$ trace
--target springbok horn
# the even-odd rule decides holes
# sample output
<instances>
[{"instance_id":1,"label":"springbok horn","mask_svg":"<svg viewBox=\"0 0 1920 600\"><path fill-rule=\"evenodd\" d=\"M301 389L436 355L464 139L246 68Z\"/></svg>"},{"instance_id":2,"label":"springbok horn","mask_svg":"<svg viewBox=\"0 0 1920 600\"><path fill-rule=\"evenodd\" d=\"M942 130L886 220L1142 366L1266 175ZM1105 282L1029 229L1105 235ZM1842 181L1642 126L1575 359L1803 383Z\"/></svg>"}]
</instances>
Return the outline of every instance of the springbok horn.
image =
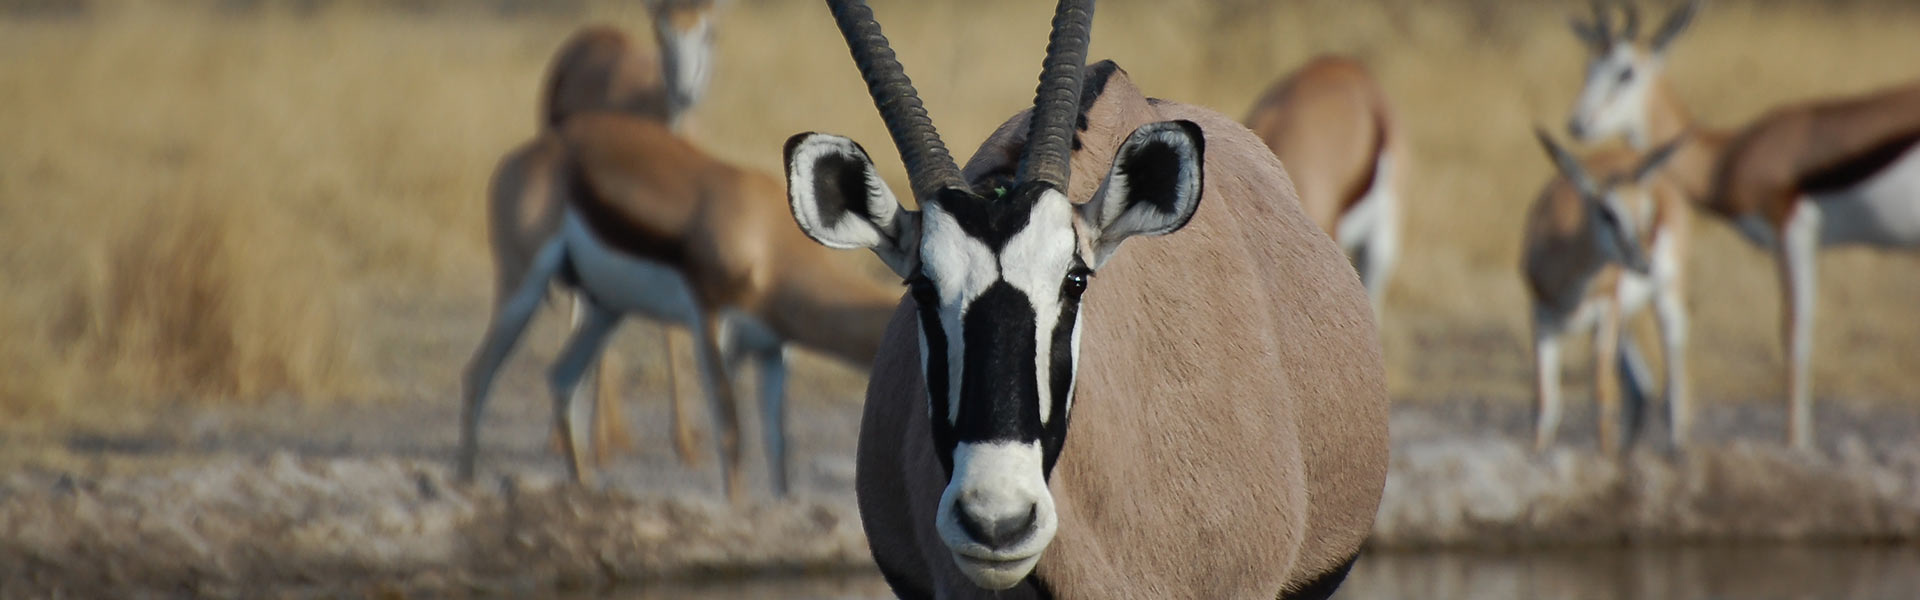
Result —
<instances>
[{"instance_id":1,"label":"springbok horn","mask_svg":"<svg viewBox=\"0 0 1920 600\"><path fill-rule=\"evenodd\" d=\"M1638 40L1639 34L1639 16L1637 5L1630 2L1624 5L1625 22L1621 32L1621 39L1628 41Z\"/></svg>"}]
</instances>

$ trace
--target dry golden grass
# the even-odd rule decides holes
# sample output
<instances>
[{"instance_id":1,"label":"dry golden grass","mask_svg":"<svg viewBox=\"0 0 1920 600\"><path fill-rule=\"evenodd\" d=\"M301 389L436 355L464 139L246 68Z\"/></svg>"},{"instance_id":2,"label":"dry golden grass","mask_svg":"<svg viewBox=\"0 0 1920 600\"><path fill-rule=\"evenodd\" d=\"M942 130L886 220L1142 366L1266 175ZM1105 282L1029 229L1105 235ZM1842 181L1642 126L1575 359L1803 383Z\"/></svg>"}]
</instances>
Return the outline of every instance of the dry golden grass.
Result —
<instances>
[{"instance_id":1,"label":"dry golden grass","mask_svg":"<svg viewBox=\"0 0 1920 600\"><path fill-rule=\"evenodd\" d=\"M646 19L638 4L606 1L505 18L475 2L263 2L265 8L237 16L186 3L95 2L82 18L0 18L0 282L0 411L10 416L63 414L78 404L257 398L283 393L309 399L375 395L403 370L448 394L467 348L407 355L402 369L386 364L394 340L446 334L446 327L374 328L367 323L425 305L481 315L489 288L482 201L486 177L500 153L533 133L536 87L549 54L572 28L589 21L612 22L642 34ZM1326 0L1280 2L1103 2L1092 57L1117 59L1150 94L1214 107L1234 117L1273 79L1317 52L1351 53L1372 62L1413 132L1417 162L1408 194L1408 233L1385 329L1393 389L1399 399L1527 398L1526 307L1516 268L1522 210L1550 171L1527 134L1533 122L1560 123L1577 85L1582 51L1561 24L1574 5ZM1674 53L1676 87L1707 124L1733 126L1782 101L1868 89L1917 75L1905 57L1920 56L1914 10L1863 3L1828 9L1713 2ZM722 16L720 67L708 102L694 117L694 136L721 157L774 172L781 142L793 132L825 129L881 144L885 137L829 20L816 2L742 2ZM963 155L1030 98L1046 27L1044 9L1012 0L875 3L950 144ZM1823 260L1815 381L1818 395L1875 401L1920 399L1920 259L1848 249ZM1780 398L1776 291L1769 262L1718 224L1701 218L1690 296L1696 389L1703 399L1772 400ZM851 377L800 373L799 389L851 389ZM475 340L482 322L457 325Z\"/></svg>"}]
</instances>

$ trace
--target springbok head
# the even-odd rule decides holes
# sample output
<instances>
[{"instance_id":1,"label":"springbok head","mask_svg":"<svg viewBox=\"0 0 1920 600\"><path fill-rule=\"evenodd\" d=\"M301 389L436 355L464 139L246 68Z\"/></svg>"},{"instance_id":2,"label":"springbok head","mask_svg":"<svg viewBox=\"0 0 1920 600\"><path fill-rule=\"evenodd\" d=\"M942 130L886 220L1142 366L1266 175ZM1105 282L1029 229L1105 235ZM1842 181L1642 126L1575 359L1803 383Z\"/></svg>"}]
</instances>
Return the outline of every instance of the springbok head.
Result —
<instances>
[{"instance_id":1,"label":"springbok head","mask_svg":"<svg viewBox=\"0 0 1920 600\"><path fill-rule=\"evenodd\" d=\"M706 90L711 75L715 4L715 0L648 0L647 7L652 19L657 44L662 53L661 60L674 114L679 114L697 103Z\"/></svg>"},{"instance_id":2,"label":"springbok head","mask_svg":"<svg viewBox=\"0 0 1920 600\"><path fill-rule=\"evenodd\" d=\"M1608 261L1619 263L1638 273L1644 274L1650 271L1651 264L1640 238L1645 232L1638 231L1638 223L1651 221L1647 214L1653 207L1647 188L1653 177L1673 155L1685 138L1676 139L1644 155L1631 171L1614 174L1598 179L1577 159L1554 141L1543 128L1535 127L1536 136L1562 176L1572 185L1589 211L1586 219L1598 252Z\"/></svg>"},{"instance_id":3,"label":"springbok head","mask_svg":"<svg viewBox=\"0 0 1920 600\"><path fill-rule=\"evenodd\" d=\"M907 169L919 211L902 208L862 147L847 138L811 132L793 136L785 147L791 209L804 233L830 248L869 248L905 280L918 313L922 363L933 441L948 480L934 524L960 570L980 587L1005 590L1029 574L1059 526L1048 482L1066 439L1077 368L1081 300L1098 270L1129 236L1166 234L1182 228L1196 212L1202 189L1203 136L1198 125L1185 121L1154 122L1135 129L1112 157L1103 187L1085 204L1073 204L1066 195L1092 10L1092 0L1059 1L1018 171L1006 185L974 188L963 179L869 9L859 0L828 2Z\"/></svg>"},{"instance_id":4,"label":"springbok head","mask_svg":"<svg viewBox=\"0 0 1920 600\"><path fill-rule=\"evenodd\" d=\"M1644 43L1640 41L1638 10L1630 3L1623 5L1624 21L1617 30L1607 5L1594 0L1592 22L1573 19L1570 24L1573 31L1587 46L1590 54L1583 87L1578 96L1568 123L1569 133L1580 142L1591 143L1617 135L1625 135L1636 146L1645 148L1647 132L1646 121L1655 83L1663 71L1669 46L1689 25L1701 2L1690 0L1669 14L1657 32Z\"/></svg>"}]
</instances>

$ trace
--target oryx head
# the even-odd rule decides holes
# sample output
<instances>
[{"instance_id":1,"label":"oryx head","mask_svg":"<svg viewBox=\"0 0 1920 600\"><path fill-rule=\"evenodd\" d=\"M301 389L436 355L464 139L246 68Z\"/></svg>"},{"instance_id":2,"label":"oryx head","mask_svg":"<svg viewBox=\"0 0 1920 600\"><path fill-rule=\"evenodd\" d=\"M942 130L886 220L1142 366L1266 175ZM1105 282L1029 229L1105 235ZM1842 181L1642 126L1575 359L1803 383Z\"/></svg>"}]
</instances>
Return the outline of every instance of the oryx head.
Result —
<instances>
[{"instance_id":1,"label":"oryx head","mask_svg":"<svg viewBox=\"0 0 1920 600\"><path fill-rule=\"evenodd\" d=\"M832 248L869 248L905 279L918 312L922 363L933 442L948 478L935 525L961 571L982 588L1005 589L1027 577L1059 525L1047 483L1065 442L1074 393L1082 297L1102 264L1131 236L1167 234L1183 227L1194 214L1202 191L1203 137L1199 126L1185 121L1150 123L1134 131L1115 153L1100 191L1082 205L1066 197L1092 9L1091 0L1062 0L1058 6L1020 164L1012 181L975 188L962 178L868 8L858 1L828 1L906 166L919 211L902 208L860 145L840 136L806 133L789 139L785 156L793 214L805 234Z\"/></svg>"},{"instance_id":2,"label":"oryx head","mask_svg":"<svg viewBox=\"0 0 1920 600\"><path fill-rule=\"evenodd\" d=\"M1648 110L1656 82L1661 74L1671 42L1688 27L1700 4L1700 0L1691 0L1670 13L1657 32L1643 44L1640 40L1638 11L1633 4L1624 4L1624 22L1617 31L1607 4L1595 0L1592 4L1593 20L1588 22L1575 18L1570 23L1572 30L1586 45L1590 55L1583 84L1568 122L1569 133L1579 141L1589 143L1624 134L1635 147L1646 147Z\"/></svg>"},{"instance_id":3,"label":"oryx head","mask_svg":"<svg viewBox=\"0 0 1920 600\"><path fill-rule=\"evenodd\" d=\"M648 0L647 4L652 20L670 103L670 114L678 116L698 102L706 90L710 79L712 64L715 0Z\"/></svg>"},{"instance_id":4,"label":"oryx head","mask_svg":"<svg viewBox=\"0 0 1920 600\"><path fill-rule=\"evenodd\" d=\"M1598 179L1577 159L1556 143L1543 128L1535 127L1536 136L1562 176L1566 178L1581 198L1588 211L1585 218L1597 251L1610 262L1618 263L1638 273L1645 274L1651 270L1651 262L1643 242L1642 223L1650 223L1653 205L1648 188L1654 176L1671 157L1685 138L1675 139L1643 156L1630 172L1609 174Z\"/></svg>"}]
</instances>

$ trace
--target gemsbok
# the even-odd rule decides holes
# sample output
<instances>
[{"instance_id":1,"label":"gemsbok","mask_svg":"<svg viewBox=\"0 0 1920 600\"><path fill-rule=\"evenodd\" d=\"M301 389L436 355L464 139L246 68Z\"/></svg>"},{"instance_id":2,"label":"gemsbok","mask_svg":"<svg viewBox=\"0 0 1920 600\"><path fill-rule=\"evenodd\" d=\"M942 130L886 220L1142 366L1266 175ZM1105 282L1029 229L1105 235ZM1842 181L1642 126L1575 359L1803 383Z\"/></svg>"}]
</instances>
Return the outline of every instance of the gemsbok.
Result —
<instances>
[{"instance_id":1,"label":"gemsbok","mask_svg":"<svg viewBox=\"0 0 1920 600\"><path fill-rule=\"evenodd\" d=\"M1663 73L1666 50L1691 20L1699 5L1697 0L1676 8L1647 45L1636 44L1637 20L1630 4L1621 33L1614 32L1603 8L1596 2L1594 23L1574 23L1574 29L1596 53L1568 127L1586 142L1623 134L1636 147L1685 133L1689 139L1666 170L1696 206L1729 222L1751 242L1774 253L1783 297L1784 383L1788 395L1787 442L1792 447L1810 451L1815 442L1810 375L1817 249L1827 245L1863 244L1889 248L1920 247L1920 112L1920 81L1849 97L1799 103L1773 109L1737 133L1695 126Z\"/></svg>"},{"instance_id":2,"label":"gemsbok","mask_svg":"<svg viewBox=\"0 0 1920 600\"><path fill-rule=\"evenodd\" d=\"M1401 227L1400 206L1401 172L1406 156L1406 137L1392 111L1384 91L1365 66L1354 59L1322 55L1271 86L1250 109L1244 122L1281 160L1309 217L1344 248L1364 283L1376 312L1382 308L1384 296L1398 253Z\"/></svg>"},{"instance_id":3,"label":"gemsbok","mask_svg":"<svg viewBox=\"0 0 1920 600\"><path fill-rule=\"evenodd\" d=\"M720 330L723 319L734 332L729 338L737 355L755 358L759 374L768 460L775 494L788 492L784 431L784 345L793 342L860 366L873 362L884 330L903 294L813 243L789 222L781 180L712 158L656 121L619 113L591 112L570 117L551 138L566 170L553 179L554 192L562 201L559 233L542 245L491 325L467 372L458 467L462 480L472 479L478 443L478 426L491 382L551 285L557 281L572 289L584 313L549 374L549 381L570 475L578 482L591 481L591 467L583 463L587 404L572 397L587 367L600 354L622 315L634 315L692 330L700 379L713 412L729 498L742 499L740 429Z\"/></svg>"},{"instance_id":4,"label":"gemsbok","mask_svg":"<svg viewBox=\"0 0 1920 600\"><path fill-rule=\"evenodd\" d=\"M653 24L657 58L613 26L588 26L574 33L556 53L543 82L538 137L508 152L497 166L489 184L489 236L496 272L493 312L497 315L522 279L539 247L558 234L562 202L558 187L564 173L558 140L551 133L570 116L589 111L613 110L656 120L675 128L703 94L710 77L713 7L712 0L650 0L646 5ZM590 460L597 463L607 459L615 449L630 446L616 392L610 391L604 360L596 362L586 377L592 386L579 389L583 402L592 395ZM671 336L663 331L676 451L683 462L692 466L698 457L693 426L677 391ZM572 327L578 327L583 308L574 304ZM555 449L565 442L557 429L553 438Z\"/></svg>"},{"instance_id":5,"label":"gemsbok","mask_svg":"<svg viewBox=\"0 0 1920 600\"><path fill-rule=\"evenodd\" d=\"M1685 369L1686 311L1681 287L1690 211L1683 191L1658 173L1685 141L1674 141L1642 157L1618 153L1599 154L1584 163L1559 146L1544 130L1535 133L1559 173L1538 194L1527 216L1523 239L1521 272L1531 296L1536 400L1535 447L1542 451L1552 444L1562 416L1560 347L1566 334L1592 331L1598 444L1609 455L1632 444L1643 408L1637 381L1644 377L1622 369L1639 370L1637 353L1632 352L1624 327L1626 320L1651 300L1660 326L1668 376L1666 390L1674 447L1683 446L1691 415ZM1616 374L1630 386L1625 406L1615 382Z\"/></svg>"},{"instance_id":6,"label":"gemsbok","mask_svg":"<svg viewBox=\"0 0 1920 600\"><path fill-rule=\"evenodd\" d=\"M1242 125L1211 110L1145 97L1111 61L1083 67L1093 4L1086 0L1059 2L1033 109L1013 116L984 142L963 171L951 158L869 8L856 0L827 2L906 167L918 210L903 208L863 148L844 136L797 134L784 147L792 215L805 233L828 248L869 248L907 282L909 292L893 314L870 381L858 448L856 494L873 557L895 593L905 598L1325 598L1340 584L1370 530L1386 477L1387 441L1384 368L1366 292L1339 248L1305 215L1277 158Z\"/></svg>"}]
</instances>

